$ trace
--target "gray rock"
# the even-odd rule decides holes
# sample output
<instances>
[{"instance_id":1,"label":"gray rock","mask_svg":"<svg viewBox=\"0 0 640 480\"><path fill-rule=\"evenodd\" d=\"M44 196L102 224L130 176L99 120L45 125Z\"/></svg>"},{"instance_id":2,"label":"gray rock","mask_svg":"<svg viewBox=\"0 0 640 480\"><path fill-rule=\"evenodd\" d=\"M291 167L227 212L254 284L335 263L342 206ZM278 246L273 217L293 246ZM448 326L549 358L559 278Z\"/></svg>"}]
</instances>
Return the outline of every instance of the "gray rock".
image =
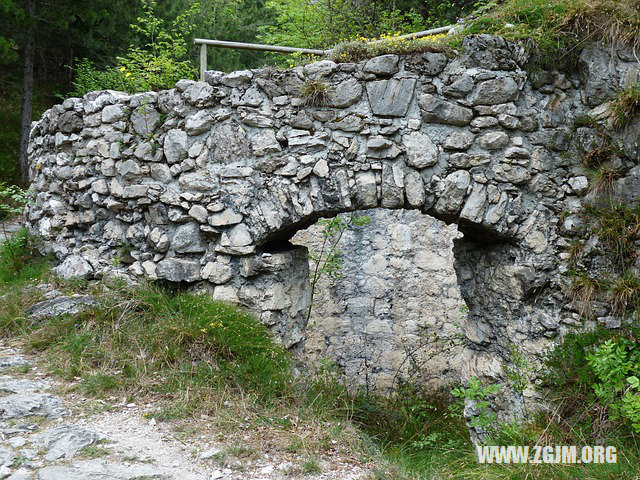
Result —
<instances>
[{"instance_id":1,"label":"gray rock","mask_svg":"<svg viewBox=\"0 0 640 480\"><path fill-rule=\"evenodd\" d=\"M158 278L167 280L173 282L194 282L200 279L200 263L196 261L174 258L169 258L159 262L156 270Z\"/></svg>"},{"instance_id":2,"label":"gray rock","mask_svg":"<svg viewBox=\"0 0 640 480\"><path fill-rule=\"evenodd\" d=\"M205 82L194 82L185 89L183 93L183 97L190 103L197 106L203 106L209 103L213 96L214 91L212 86Z\"/></svg>"},{"instance_id":3,"label":"gray rock","mask_svg":"<svg viewBox=\"0 0 640 480\"><path fill-rule=\"evenodd\" d=\"M422 115L423 121L447 124L451 125L464 126L469 124L473 117L473 113L471 109L440 99L430 94L423 94L420 98L419 103Z\"/></svg>"},{"instance_id":4,"label":"gray rock","mask_svg":"<svg viewBox=\"0 0 640 480\"><path fill-rule=\"evenodd\" d=\"M355 79L349 79L330 89L328 96L328 104L336 108L346 108L358 102L362 96L362 85Z\"/></svg>"},{"instance_id":5,"label":"gray rock","mask_svg":"<svg viewBox=\"0 0 640 480\"><path fill-rule=\"evenodd\" d=\"M131 160L127 160L116 164L116 169L117 173L125 179L130 181L139 178L142 174L142 170L140 166L137 161Z\"/></svg>"},{"instance_id":6,"label":"gray rock","mask_svg":"<svg viewBox=\"0 0 640 480\"><path fill-rule=\"evenodd\" d=\"M404 135L402 140L407 156L407 165L420 169L436 164L439 156L439 152L437 147L426 133L418 132L411 132Z\"/></svg>"},{"instance_id":7,"label":"gray rock","mask_svg":"<svg viewBox=\"0 0 640 480\"><path fill-rule=\"evenodd\" d=\"M165 183L170 183L173 178L170 167L167 165L156 163L150 164L150 174L151 178L160 182Z\"/></svg>"},{"instance_id":8,"label":"gray rock","mask_svg":"<svg viewBox=\"0 0 640 480\"><path fill-rule=\"evenodd\" d=\"M23 357L19 355L13 355L9 357L4 357L0 358L0 369L3 369L17 367L29 367L31 364Z\"/></svg>"},{"instance_id":9,"label":"gray rock","mask_svg":"<svg viewBox=\"0 0 640 480\"><path fill-rule=\"evenodd\" d=\"M169 480L168 476L158 473L156 466L145 464L134 464L130 465L109 461L102 459L94 459L75 462L69 465L59 465L47 466L38 470L38 480L127 480L158 479Z\"/></svg>"},{"instance_id":10,"label":"gray rock","mask_svg":"<svg viewBox=\"0 0 640 480\"><path fill-rule=\"evenodd\" d=\"M475 135L467 131L456 131L447 137L444 143L444 149L449 150L466 150L470 148L473 142Z\"/></svg>"},{"instance_id":11,"label":"gray rock","mask_svg":"<svg viewBox=\"0 0 640 480\"><path fill-rule=\"evenodd\" d=\"M0 376L0 392L13 393L18 393L39 392L49 388L49 382L44 380L38 380L18 379L8 376Z\"/></svg>"},{"instance_id":12,"label":"gray rock","mask_svg":"<svg viewBox=\"0 0 640 480\"><path fill-rule=\"evenodd\" d=\"M499 131L495 131L484 134L478 138L478 142L482 148L491 150L498 149L505 147L509 142L509 137L506 133Z\"/></svg>"},{"instance_id":13,"label":"gray rock","mask_svg":"<svg viewBox=\"0 0 640 480\"><path fill-rule=\"evenodd\" d=\"M225 209L225 210L221 212L215 213L209 216L208 221L210 225L215 227L224 226L234 225L239 223L243 220L243 216L229 209Z\"/></svg>"},{"instance_id":14,"label":"gray rock","mask_svg":"<svg viewBox=\"0 0 640 480\"><path fill-rule=\"evenodd\" d=\"M171 248L178 253L197 253L205 251L206 247L203 243L200 231L199 225L195 223L189 223L184 225L179 226L176 230L171 241Z\"/></svg>"},{"instance_id":15,"label":"gray rock","mask_svg":"<svg viewBox=\"0 0 640 480\"><path fill-rule=\"evenodd\" d=\"M487 80L478 84L472 94L470 95L469 100L473 105L494 105L501 104L513 101L518 97L519 91L519 84L511 77L504 76L493 79Z\"/></svg>"},{"instance_id":16,"label":"gray rock","mask_svg":"<svg viewBox=\"0 0 640 480\"><path fill-rule=\"evenodd\" d=\"M186 158L188 137L186 132L177 129L173 129L168 131L165 137L163 146L164 154L167 160L167 163L171 165L180 162Z\"/></svg>"},{"instance_id":17,"label":"gray rock","mask_svg":"<svg viewBox=\"0 0 640 480\"><path fill-rule=\"evenodd\" d=\"M251 138L251 148L256 156L263 156L272 153L280 152L282 149L276 138L275 133L271 130L262 130Z\"/></svg>"},{"instance_id":18,"label":"gray rock","mask_svg":"<svg viewBox=\"0 0 640 480\"><path fill-rule=\"evenodd\" d=\"M72 296L62 296L52 299L40 302L27 309L26 314L32 321L38 321L51 318L58 317L65 315L76 315L97 305L97 301L95 297L87 295L76 295Z\"/></svg>"},{"instance_id":19,"label":"gray rock","mask_svg":"<svg viewBox=\"0 0 640 480\"><path fill-rule=\"evenodd\" d=\"M465 96L467 94L472 90L474 86L474 82L472 78L468 75L462 75L453 82L447 86L443 87L443 93L448 96L459 97Z\"/></svg>"},{"instance_id":20,"label":"gray rock","mask_svg":"<svg viewBox=\"0 0 640 480\"><path fill-rule=\"evenodd\" d=\"M103 123L113 123L125 119L127 115L123 106L121 105L107 105L102 111L101 118Z\"/></svg>"},{"instance_id":21,"label":"gray rock","mask_svg":"<svg viewBox=\"0 0 640 480\"><path fill-rule=\"evenodd\" d=\"M83 428L72 425L60 425L49 429L32 437L33 443L39 447L48 450L43 459L48 461L57 460L63 458L72 458L85 447L96 443L100 438L98 435Z\"/></svg>"},{"instance_id":22,"label":"gray rock","mask_svg":"<svg viewBox=\"0 0 640 480\"><path fill-rule=\"evenodd\" d=\"M142 105L134 110L131 116L131 121L134 131L143 137L147 137L156 130L160 123L160 115L156 109L149 105Z\"/></svg>"},{"instance_id":23,"label":"gray rock","mask_svg":"<svg viewBox=\"0 0 640 480\"><path fill-rule=\"evenodd\" d=\"M59 277L64 279L79 278L90 278L93 274L94 270L91 266L85 259L78 255L70 255L58 266L53 269L53 272Z\"/></svg>"},{"instance_id":24,"label":"gray rock","mask_svg":"<svg viewBox=\"0 0 640 480\"><path fill-rule=\"evenodd\" d=\"M334 61L327 60L320 61L305 65L303 68L304 76L309 78L313 80L318 79L332 75L337 69L337 65Z\"/></svg>"},{"instance_id":25,"label":"gray rock","mask_svg":"<svg viewBox=\"0 0 640 480\"><path fill-rule=\"evenodd\" d=\"M13 462L18 455L10 448L4 446L0 446L0 467L8 467L12 466ZM1 476L2 471L0 471L0 478Z\"/></svg>"},{"instance_id":26,"label":"gray rock","mask_svg":"<svg viewBox=\"0 0 640 480\"><path fill-rule=\"evenodd\" d=\"M0 398L0 419L7 420L5 419L21 418L31 416L40 416L53 419L65 416L69 413L63 406L62 400L57 397L51 395L38 393L19 393Z\"/></svg>"},{"instance_id":27,"label":"gray rock","mask_svg":"<svg viewBox=\"0 0 640 480\"><path fill-rule=\"evenodd\" d=\"M215 122L215 118L213 116L209 111L205 110L201 110L188 117L185 123L185 128L186 132L190 135L198 135L203 133L209 130Z\"/></svg>"},{"instance_id":28,"label":"gray rock","mask_svg":"<svg viewBox=\"0 0 640 480\"><path fill-rule=\"evenodd\" d=\"M384 55L372 58L365 64L363 70L368 73L371 73L382 76L391 75L398 71L399 56L391 54L388 55Z\"/></svg>"},{"instance_id":29,"label":"gray rock","mask_svg":"<svg viewBox=\"0 0 640 480\"><path fill-rule=\"evenodd\" d=\"M571 188L576 194L580 195L584 193L588 190L589 184L588 180L586 176L576 176L578 177L573 177L568 180L568 183Z\"/></svg>"},{"instance_id":30,"label":"gray rock","mask_svg":"<svg viewBox=\"0 0 640 480\"><path fill-rule=\"evenodd\" d=\"M368 82L366 87L370 105L373 112L376 115L391 117L401 117L406 115L409 105L412 99L415 88L416 80L412 78L403 78L401 79L391 79Z\"/></svg>"},{"instance_id":31,"label":"gray rock","mask_svg":"<svg viewBox=\"0 0 640 480\"><path fill-rule=\"evenodd\" d=\"M222 83L229 86L236 87L241 86L251 81L253 77L253 73L249 70L242 70L229 73L221 79Z\"/></svg>"},{"instance_id":32,"label":"gray rock","mask_svg":"<svg viewBox=\"0 0 640 480\"><path fill-rule=\"evenodd\" d=\"M81 116L73 112L64 112L60 117L58 121L58 127L61 132L67 134L71 133L78 132L83 129L84 123Z\"/></svg>"},{"instance_id":33,"label":"gray rock","mask_svg":"<svg viewBox=\"0 0 640 480\"><path fill-rule=\"evenodd\" d=\"M454 214L458 212L462 206L466 196L466 193L470 183L470 175L468 171L464 170L458 170L448 175L444 180L444 189L441 196L435 206L435 210L442 214Z\"/></svg>"},{"instance_id":34,"label":"gray rock","mask_svg":"<svg viewBox=\"0 0 640 480\"><path fill-rule=\"evenodd\" d=\"M227 265L219 263L209 262L203 267L202 272L202 277L210 281L215 284L224 284L230 281L233 276L233 272L231 268Z\"/></svg>"},{"instance_id":35,"label":"gray rock","mask_svg":"<svg viewBox=\"0 0 640 480\"><path fill-rule=\"evenodd\" d=\"M423 179L418 172L413 171L407 173L404 179L405 193L407 202L409 206L416 208L422 207L425 202L426 196Z\"/></svg>"},{"instance_id":36,"label":"gray rock","mask_svg":"<svg viewBox=\"0 0 640 480\"><path fill-rule=\"evenodd\" d=\"M228 232L223 232L220 243L222 246L233 247L242 247L250 245L252 242L252 238L251 233L247 227L243 224L239 224L234 227Z\"/></svg>"}]
</instances>

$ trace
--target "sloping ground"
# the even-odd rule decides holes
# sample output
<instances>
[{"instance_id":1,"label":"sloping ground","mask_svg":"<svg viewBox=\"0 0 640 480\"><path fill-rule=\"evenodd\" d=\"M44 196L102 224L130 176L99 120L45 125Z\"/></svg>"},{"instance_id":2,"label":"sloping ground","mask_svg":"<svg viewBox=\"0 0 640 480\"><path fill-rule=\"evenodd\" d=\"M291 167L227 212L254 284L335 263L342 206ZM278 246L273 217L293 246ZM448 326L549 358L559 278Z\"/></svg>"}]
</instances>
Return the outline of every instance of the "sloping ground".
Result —
<instances>
[{"instance_id":1,"label":"sloping ground","mask_svg":"<svg viewBox=\"0 0 640 480\"><path fill-rule=\"evenodd\" d=\"M145 417L145 413L155 410L153 402L141 405L119 398L111 398L107 401L88 399L71 392L72 384L51 379L38 366L38 359L24 355L4 341L0 346L0 430L2 437L0 444L0 477L15 480L109 480L150 479L211 480L219 479L238 480L242 479L265 480L305 478L324 479L369 479L368 469L352 459L330 453L312 465L296 463L295 455L269 447L283 443L277 432L266 427L224 436L209 429L206 418L184 422L159 422Z\"/></svg>"}]
</instances>

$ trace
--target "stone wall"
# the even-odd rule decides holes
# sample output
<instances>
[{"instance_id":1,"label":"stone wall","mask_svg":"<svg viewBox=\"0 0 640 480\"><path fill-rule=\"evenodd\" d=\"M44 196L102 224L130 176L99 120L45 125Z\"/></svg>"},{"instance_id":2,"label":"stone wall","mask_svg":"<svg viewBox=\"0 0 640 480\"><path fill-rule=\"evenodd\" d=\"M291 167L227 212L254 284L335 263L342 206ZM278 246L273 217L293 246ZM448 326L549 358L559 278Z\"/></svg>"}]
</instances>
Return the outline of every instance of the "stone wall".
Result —
<instances>
[{"instance_id":1,"label":"stone wall","mask_svg":"<svg viewBox=\"0 0 640 480\"><path fill-rule=\"evenodd\" d=\"M465 340L465 361L489 378L503 379L513 343L535 361L545 346L582 320L565 302L567 248L580 223L577 213L589 184L580 158L600 140L595 129L575 121L588 115L597 120L607 117L606 101L617 89L638 79L638 64L630 52L593 47L582 52L579 70L571 77L555 72L539 72L531 79L522 67L524 50L495 36L467 37L460 55L431 52L402 57L386 55L356 64L324 61L283 71L267 69L229 73L207 72L206 82L180 81L173 90L132 95L108 91L69 99L47 111L32 129L29 151L35 201L26 211L31 229L61 261L58 273L100 276L121 273L183 284L250 307L291 347L304 350L305 312L309 301L308 264L304 247L292 247L288 239L323 216L377 207L420 211L447 223L455 223L464 236L454 241L454 268L469 314L462 327ZM637 124L620 133L620 144L626 155L617 162L621 185L639 185ZM308 105L302 93L310 82L326 83L329 94L320 106ZM512 411L522 402L515 397L506 400ZM427 263L438 260L423 253Z\"/></svg>"},{"instance_id":2,"label":"stone wall","mask_svg":"<svg viewBox=\"0 0 640 480\"><path fill-rule=\"evenodd\" d=\"M318 365L330 360L352 385L367 386L382 391L398 386L398 382L406 381L437 386L458 381L463 377L464 362L461 325L466 319L466 304L462 298L453 265L453 239L459 235L456 228L417 211L373 209L358 213L372 218L367 225L346 230L338 246L342 259L339 278L321 277L316 287L312 311L306 333L305 358ZM308 247L310 251L320 252L322 244L321 226L317 225L295 234L291 242ZM311 273L316 265L310 262Z\"/></svg>"}]
</instances>

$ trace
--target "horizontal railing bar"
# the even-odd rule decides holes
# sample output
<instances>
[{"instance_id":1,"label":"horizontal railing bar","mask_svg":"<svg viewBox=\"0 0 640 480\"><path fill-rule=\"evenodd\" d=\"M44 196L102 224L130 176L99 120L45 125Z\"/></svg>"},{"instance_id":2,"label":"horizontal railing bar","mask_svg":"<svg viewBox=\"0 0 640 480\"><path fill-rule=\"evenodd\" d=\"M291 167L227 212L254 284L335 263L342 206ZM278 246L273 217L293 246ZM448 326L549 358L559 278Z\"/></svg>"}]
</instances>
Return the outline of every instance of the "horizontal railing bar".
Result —
<instances>
[{"instance_id":1,"label":"horizontal railing bar","mask_svg":"<svg viewBox=\"0 0 640 480\"><path fill-rule=\"evenodd\" d=\"M202 39L196 38L193 42L198 45L204 45L225 48L229 48L253 50L269 51L283 53L294 53L298 52L307 54L318 55L323 55L328 54L331 50L324 50L301 48L272 45L257 44L238 42L215 40Z\"/></svg>"},{"instance_id":2,"label":"horizontal railing bar","mask_svg":"<svg viewBox=\"0 0 640 480\"><path fill-rule=\"evenodd\" d=\"M200 79L204 81L205 72L207 69L207 46L226 48L251 50L268 51L282 53L301 53L313 55L325 55L329 54L334 50L324 50L260 44L206 39L195 38L194 43L201 46L200 57ZM394 39L414 39L436 34L449 32L455 25L450 25L427 30L403 35L390 38ZM389 41L389 39L379 39L370 43L379 43Z\"/></svg>"},{"instance_id":3,"label":"horizontal railing bar","mask_svg":"<svg viewBox=\"0 0 640 480\"><path fill-rule=\"evenodd\" d=\"M385 39L377 40L371 43L379 43L387 41L393 39L409 39L425 37L426 36L449 32L456 25L450 25L448 26L440 27L423 31L397 36L391 37L389 39Z\"/></svg>"}]
</instances>

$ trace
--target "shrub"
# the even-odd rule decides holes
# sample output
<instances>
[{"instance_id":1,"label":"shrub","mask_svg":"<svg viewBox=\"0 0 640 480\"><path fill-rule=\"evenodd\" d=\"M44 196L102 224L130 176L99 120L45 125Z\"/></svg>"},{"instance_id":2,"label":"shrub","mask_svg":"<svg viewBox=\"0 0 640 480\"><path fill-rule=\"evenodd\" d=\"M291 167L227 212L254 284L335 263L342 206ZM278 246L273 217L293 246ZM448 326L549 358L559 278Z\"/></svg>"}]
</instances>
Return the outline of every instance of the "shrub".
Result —
<instances>
[{"instance_id":1,"label":"shrub","mask_svg":"<svg viewBox=\"0 0 640 480\"><path fill-rule=\"evenodd\" d=\"M143 47L131 45L126 55L122 57L117 57L118 64L99 68L86 59L79 62L76 68L76 77L73 83L74 89L72 95L81 96L90 91L109 89L126 91L131 93L172 88L178 80L195 78L196 70L191 61L187 59L188 49L187 39L193 29L192 17L196 14L199 4L194 3L174 21L170 27L166 28L163 21L156 14L157 2L153 0L142 0L144 14L130 27L144 39Z\"/></svg>"},{"instance_id":2,"label":"shrub","mask_svg":"<svg viewBox=\"0 0 640 480\"><path fill-rule=\"evenodd\" d=\"M332 50L331 57L335 62L356 62L371 58L379 55L390 54L408 54L428 52L444 52L448 51L450 42L456 39L445 34L430 35L430 36L412 39L400 38L394 35L389 35L385 34L378 39L371 39L363 37L359 37L352 41L346 42L339 44Z\"/></svg>"},{"instance_id":3,"label":"shrub","mask_svg":"<svg viewBox=\"0 0 640 480\"><path fill-rule=\"evenodd\" d=\"M595 352L586 356L589 365L595 374L598 381L593 384L593 388L600 403L608 409L609 415L612 420L626 420L636 432L640 434L640 379L640 343L634 338L619 338L615 340L608 340L598 346Z\"/></svg>"}]
</instances>

